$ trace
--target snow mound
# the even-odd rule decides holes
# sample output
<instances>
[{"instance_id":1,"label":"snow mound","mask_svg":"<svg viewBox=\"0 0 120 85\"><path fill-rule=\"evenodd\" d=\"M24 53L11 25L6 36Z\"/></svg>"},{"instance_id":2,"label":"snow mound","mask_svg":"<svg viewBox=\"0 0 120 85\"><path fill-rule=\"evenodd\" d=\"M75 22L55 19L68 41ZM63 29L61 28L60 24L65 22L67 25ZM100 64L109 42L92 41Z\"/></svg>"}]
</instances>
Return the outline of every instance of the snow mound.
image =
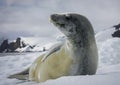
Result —
<instances>
[{"instance_id":1,"label":"snow mound","mask_svg":"<svg viewBox=\"0 0 120 85\"><path fill-rule=\"evenodd\" d=\"M104 65L110 65L119 64L120 62L120 38L111 38L113 39L109 39L102 43L101 44L99 47L99 53L100 63Z\"/></svg>"},{"instance_id":2,"label":"snow mound","mask_svg":"<svg viewBox=\"0 0 120 85\"><path fill-rule=\"evenodd\" d=\"M112 34L114 33L114 29L106 29L108 30L104 30L99 32L95 35L96 39L96 41L100 43L101 42L103 42L107 40L112 38Z\"/></svg>"},{"instance_id":3,"label":"snow mound","mask_svg":"<svg viewBox=\"0 0 120 85\"><path fill-rule=\"evenodd\" d=\"M120 54L120 45L119 47L120 43L120 38L113 38L112 35L114 33L114 29L108 29L104 31L101 31L95 35L98 49L99 55L99 66L110 65L119 64L120 62L120 56L119 58Z\"/></svg>"}]
</instances>

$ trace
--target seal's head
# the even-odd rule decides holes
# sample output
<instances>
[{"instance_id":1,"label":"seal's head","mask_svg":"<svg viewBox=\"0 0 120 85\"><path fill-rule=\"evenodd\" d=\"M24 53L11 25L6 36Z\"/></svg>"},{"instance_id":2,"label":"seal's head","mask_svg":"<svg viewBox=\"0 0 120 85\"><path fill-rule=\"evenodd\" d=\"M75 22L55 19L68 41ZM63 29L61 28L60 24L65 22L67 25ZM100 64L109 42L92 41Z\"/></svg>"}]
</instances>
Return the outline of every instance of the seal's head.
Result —
<instances>
[{"instance_id":1,"label":"seal's head","mask_svg":"<svg viewBox=\"0 0 120 85\"><path fill-rule=\"evenodd\" d=\"M83 16L78 14L74 14L70 13L71 14L52 14L50 18L53 24L57 26L62 33L64 33L67 37L71 36L69 37L74 36L77 34L80 34L86 31L92 32L93 34L93 30L91 25L87 18L86 18Z\"/></svg>"}]
</instances>

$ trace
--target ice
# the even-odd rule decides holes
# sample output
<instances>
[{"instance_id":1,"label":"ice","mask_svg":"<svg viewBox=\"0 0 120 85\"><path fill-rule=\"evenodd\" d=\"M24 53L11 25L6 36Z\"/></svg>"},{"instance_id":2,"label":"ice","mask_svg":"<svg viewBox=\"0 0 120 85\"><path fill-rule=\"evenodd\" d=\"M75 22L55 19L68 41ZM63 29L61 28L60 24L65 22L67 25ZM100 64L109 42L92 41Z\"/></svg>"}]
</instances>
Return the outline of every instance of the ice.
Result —
<instances>
[{"instance_id":1,"label":"ice","mask_svg":"<svg viewBox=\"0 0 120 85\"><path fill-rule=\"evenodd\" d=\"M96 75L91 75L81 76L83 75L77 76L64 76L57 79L52 79L47 81L43 83L38 83L31 81L26 81L14 79L8 79L7 77L11 74L13 74L21 71L29 67L34 60L42 54L45 52L41 52L23 53L6 53L0 54L0 85L120 85L120 38L112 38L111 35L113 32L113 30L109 29L108 30L102 31L97 33L96 35L96 39L98 48L99 56L99 64L98 69ZM49 43L44 46L48 47L52 46L52 45L56 42L46 42ZM27 40L30 41L30 40L31 39Z\"/></svg>"}]
</instances>

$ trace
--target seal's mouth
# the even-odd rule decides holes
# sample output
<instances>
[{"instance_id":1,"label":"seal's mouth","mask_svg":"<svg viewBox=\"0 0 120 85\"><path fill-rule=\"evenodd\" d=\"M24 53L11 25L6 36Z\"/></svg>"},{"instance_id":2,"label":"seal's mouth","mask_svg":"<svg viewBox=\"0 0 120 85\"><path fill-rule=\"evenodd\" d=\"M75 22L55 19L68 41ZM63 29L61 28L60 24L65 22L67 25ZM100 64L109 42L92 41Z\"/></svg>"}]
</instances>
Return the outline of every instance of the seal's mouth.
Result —
<instances>
[{"instance_id":1,"label":"seal's mouth","mask_svg":"<svg viewBox=\"0 0 120 85\"><path fill-rule=\"evenodd\" d=\"M58 22L51 19L50 18L50 22L54 24L55 26L64 27L65 27L65 24L63 23Z\"/></svg>"},{"instance_id":2,"label":"seal's mouth","mask_svg":"<svg viewBox=\"0 0 120 85\"><path fill-rule=\"evenodd\" d=\"M54 14L50 16L50 22L52 22L55 26L64 27L65 27L65 23L62 21L60 21L59 17L61 16L57 14Z\"/></svg>"},{"instance_id":3,"label":"seal's mouth","mask_svg":"<svg viewBox=\"0 0 120 85\"><path fill-rule=\"evenodd\" d=\"M56 23L56 25L61 27L65 27L65 24L63 23Z\"/></svg>"}]
</instances>

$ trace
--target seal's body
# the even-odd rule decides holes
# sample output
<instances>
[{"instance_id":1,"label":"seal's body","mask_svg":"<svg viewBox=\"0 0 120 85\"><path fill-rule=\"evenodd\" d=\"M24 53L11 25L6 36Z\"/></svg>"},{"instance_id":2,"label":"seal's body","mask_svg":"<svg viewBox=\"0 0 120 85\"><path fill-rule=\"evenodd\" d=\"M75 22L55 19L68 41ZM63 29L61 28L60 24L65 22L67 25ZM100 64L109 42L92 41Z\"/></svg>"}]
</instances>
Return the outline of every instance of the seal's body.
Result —
<instances>
[{"instance_id":1,"label":"seal's body","mask_svg":"<svg viewBox=\"0 0 120 85\"><path fill-rule=\"evenodd\" d=\"M29 69L29 79L32 80L39 82L43 82L49 79L54 79L63 76L82 75L91 75L96 73L97 66L98 62L98 55L97 48L95 40L94 32L92 27L90 23L84 16L76 14L54 14L52 15L51 16L51 20L54 25L58 27L58 28L67 38L66 42L61 44L58 44L52 47L52 49L47 53L37 58L34 63L33 63Z\"/></svg>"}]
</instances>

